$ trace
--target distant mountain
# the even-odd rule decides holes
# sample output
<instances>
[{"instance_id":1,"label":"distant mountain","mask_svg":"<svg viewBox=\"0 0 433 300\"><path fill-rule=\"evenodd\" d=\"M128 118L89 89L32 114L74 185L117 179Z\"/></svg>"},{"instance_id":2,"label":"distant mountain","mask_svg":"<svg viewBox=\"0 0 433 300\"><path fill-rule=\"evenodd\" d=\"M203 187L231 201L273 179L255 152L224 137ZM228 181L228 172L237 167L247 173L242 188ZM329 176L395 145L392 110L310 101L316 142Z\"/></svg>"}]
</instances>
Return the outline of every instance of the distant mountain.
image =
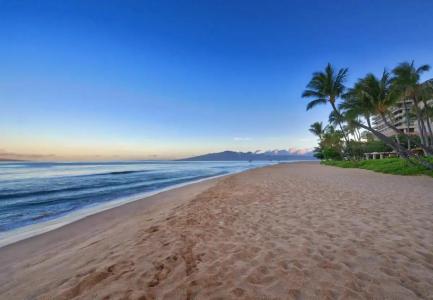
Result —
<instances>
[{"instance_id":1,"label":"distant mountain","mask_svg":"<svg viewBox=\"0 0 433 300\"><path fill-rule=\"evenodd\" d=\"M302 154L298 154L287 150L285 150L259 151L261 150L253 152L245 152L225 151L216 153L212 153L183 159L180 161L274 161L297 160L314 160L315 158L313 157L311 152L302 152Z\"/></svg>"},{"instance_id":2,"label":"distant mountain","mask_svg":"<svg viewBox=\"0 0 433 300\"><path fill-rule=\"evenodd\" d=\"M0 157L0 161L9 162L19 161L17 162L25 161L23 160L14 159L2 158Z\"/></svg>"}]
</instances>

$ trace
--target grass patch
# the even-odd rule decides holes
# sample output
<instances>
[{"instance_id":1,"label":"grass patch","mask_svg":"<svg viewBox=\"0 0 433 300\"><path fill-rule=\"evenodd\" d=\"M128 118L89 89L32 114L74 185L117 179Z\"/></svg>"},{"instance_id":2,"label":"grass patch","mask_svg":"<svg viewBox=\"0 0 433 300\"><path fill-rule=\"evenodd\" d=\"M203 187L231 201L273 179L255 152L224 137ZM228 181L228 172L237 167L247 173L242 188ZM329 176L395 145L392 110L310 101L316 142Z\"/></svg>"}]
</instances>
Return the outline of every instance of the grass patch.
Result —
<instances>
[{"instance_id":1,"label":"grass patch","mask_svg":"<svg viewBox=\"0 0 433 300\"><path fill-rule=\"evenodd\" d=\"M399 175L425 175L433 177L433 172L427 169L422 166L415 166L407 162L406 160L398 158L387 158L385 159L372 160L352 161L347 161L325 160L321 161L321 164L345 168L357 168L375 171L376 172ZM433 158L429 158L429 161L433 162Z\"/></svg>"}]
</instances>

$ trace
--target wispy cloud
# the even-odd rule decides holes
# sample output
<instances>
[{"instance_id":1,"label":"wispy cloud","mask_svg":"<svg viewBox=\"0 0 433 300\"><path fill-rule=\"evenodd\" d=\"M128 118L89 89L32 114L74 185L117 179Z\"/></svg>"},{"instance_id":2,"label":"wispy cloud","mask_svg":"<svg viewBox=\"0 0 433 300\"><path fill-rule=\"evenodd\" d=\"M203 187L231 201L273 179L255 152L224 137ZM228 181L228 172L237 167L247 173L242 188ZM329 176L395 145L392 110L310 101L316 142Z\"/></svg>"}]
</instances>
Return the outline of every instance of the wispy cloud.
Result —
<instances>
[{"instance_id":1,"label":"wispy cloud","mask_svg":"<svg viewBox=\"0 0 433 300\"><path fill-rule=\"evenodd\" d=\"M259 153L271 155L311 155L313 150L313 148L305 148L291 147L287 149L277 149L265 151L260 150L256 150L255 153L259 154Z\"/></svg>"},{"instance_id":2,"label":"wispy cloud","mask_svg":"<svg viewBox=\"0 0 433 300\"><path fill-rule=\"evenodd\" d=\"M233 140L236 141L250 141L253 139L249 137L234 137Z\"/></svg>"},{"instance_id":3,"label":"wispy cloud","mask_svg":"<svg viewBox=\"0 0 433 300\"><path fill-rule=\"evenodd\" d=\"M288 149L289 152L293 154L296 154L301 155L310 154L313 150L313 148L302 148L292 147Z\"/></svg>"}]
</instances>

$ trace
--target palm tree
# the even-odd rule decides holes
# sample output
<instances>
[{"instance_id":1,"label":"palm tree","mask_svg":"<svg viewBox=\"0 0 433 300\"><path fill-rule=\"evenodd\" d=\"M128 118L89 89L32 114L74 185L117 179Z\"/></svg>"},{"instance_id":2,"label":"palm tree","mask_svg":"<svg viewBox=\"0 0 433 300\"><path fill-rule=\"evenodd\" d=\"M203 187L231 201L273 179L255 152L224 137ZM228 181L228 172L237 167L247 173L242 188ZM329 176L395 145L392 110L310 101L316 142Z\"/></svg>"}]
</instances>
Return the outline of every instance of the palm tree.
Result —
<instances>
[{"instance_id":1,"label":"palm tree","mask_svg":"<svg viewBox=\"0 0 433 300\"><path fill-rule=\"evenodd\" d=\"M428 146L430 149L432 153L433 151L433 131L431 126L433 118L431 116L431 109L433 105L430 101L432 101L433 97L433 79L430 79L421 84L421 89L420 96L419 98L422 103L422 110L423 116L427 130L428 136L427 138L429 143L428 142Z\"/></svg>"},{"instance_id":2,"label":"palm tree","mask_svg":"<svg viewBox=\"0 0 433 300\"><path fill-rule=\"evenodd\" d=\"M420 78L423 73L430 70L430 66L426 64L416 68L413 60L411 63L407 62L404 62L398 65L393 71L394 74L393 83L394 88L399 92L402 100L412 100L414 103L413 109L414 107L421 142L421 146L426 153L433 154L433 133L430 124L431 121L427 114L425 109L427 100L425 98L426 90L429 86L428 80L424 84L420 82ZM424 104L424 107L423 107L419 104Z\"/></svg>"},{"instance_id":3,"label":"palm tree","mask_svg":"<svg viewBox=\"0 0 433 300\"><path fill-rule=\"evenodd\" d=\"M433 165L428 162L416 157L399 143L391 138L386 136L372 127L371 120L371 116L375 115L380 116L385 123L397 133L402 133L389 121L390 115L389 110L395 102L397 97L395 92L391 87L391 78L389 73L385 70L380 79L372 74L368 74L365 78L358 80L353 88L351 89L343 96L344 100L339 107L344 113L345 118L352 120L356 125L371 132L379 139L392 148L402 157L413 163L411 158L415 158L417 162L430 169L433 169ZM365 120L366 124L359 120L361 117Z\"/></svg>"},{"instance_id":4,"label":"palm tree","mask_svg":"<svg viewBox=\"0 0 433 300\"><path fill-rule=\"evenodd\" d=\"M347 132L354 137L355 141L360 142L361 142L361 135L360 128L355 121L353 120L346 120L347 124L345 127L346 132ZM359 120L355 120L356 121L360 122L359 121Z\"/></svg>"},{"instance_id":5,"label":"palm tree","mask_svg":"<svg viewBox=\"0 0 433 300\"><path fill-rule=\"evenodd\" d=\"M374 100L372 93L372 89L367 83L371 84L373 80L370 76L368 81L366 83L366 78L360 79L356 82L353 88L349 89L347 93L342 96L344 100L339 107L343 112L343 116L347 119L349 119L359 127L364 129L374 134L377 138L390 145L396 152L398 148L393 140L373 128L371 121L372 116L378 113L378 107L383 108L379 101ZM364 119L365 123L361 120Z\"/></svg>"},{"instance_id":6,"label":"palm tree","mask_svg":"<svg viewBox=\"0 0 433 300\"><path fill-rule=\"evenodd\" d=\"M313 98L307 105L307 111L318 105L330 103L335 114L340 115L335 102L341 97L345 89L345 82L347 77L348 69L346 68L341 69L336 72L331 64L328 64L323 72L315 72L302 95L303 98ZM343 134L346 143L348 144L347 136L343 129L341 120L338 117L338 124Z\"/></svg>"},{"instance_id":7,"label":"palm tree","mask_svg":"<svg viewBox=\"0 0 433 300\"><path fill-rule=\"evenodd\" d=\"M322 140L323 134L325 133L325 129L322 122L316 122L312 124L311 123L309 130L309 131L315 135L320 139L318 140Z\"/></svg>"},{"instance_id":8,"label":"palm tree","mask_svg":"<svg viewBox=\"0 0 433 300\"><path fill-rule=\"evenodd\" d=\"M333 126L338 126L339 122L343 123L344 121L346 124L346 126L343 126L344 131L348 136L350 141L350 136L352 136L358 141L360 141L361 137L360 135L359 128L353 121L344 117L340 112L332 111L329 115L328 122Z\"/></svg>"},{"instance_id":9,"label":"palm tree","mask_svg":"<svg viewBox=\"0 0 433 300\"><path fill-rule=\"evenodd\" d=\"M367 99L370 101L370 108L372 109L372 113L381 117L382 121L396 133L397 144L398 142L399 144L398 135L402 133L394 124L393 116L389 110L394 106L398 99L397 94L393 88L392 90L392 79L390 73L384 70L380 79L373 74L368 74L362 81L363 90L362 91Z\"/></svg>"},{"instance_id":10,"label":"palm tree","mask_svg":"<svg viewBox=\"0 0 433 300\"><path fill-rule=\"evenodd\" d=\"M329 124L333 125L334 126L338 126L339 122L343 123L345 121L343 117L339 111L338 112L333 110L333 111L330 112L328 119Z\"/></svg>"},{"instance_id":11,"label":"palm tree","mask_svg":"<svg viewBox=\"0 0 433 300\"><path fill-rule=\"evenodd\" d=\"M344 153L343 149L342 136L343 138L341 131L335 129L335 127L331 125L326 126L323 133L316 152L321 152L324 159L341 159Z\"/></svg>"}]
</instances>

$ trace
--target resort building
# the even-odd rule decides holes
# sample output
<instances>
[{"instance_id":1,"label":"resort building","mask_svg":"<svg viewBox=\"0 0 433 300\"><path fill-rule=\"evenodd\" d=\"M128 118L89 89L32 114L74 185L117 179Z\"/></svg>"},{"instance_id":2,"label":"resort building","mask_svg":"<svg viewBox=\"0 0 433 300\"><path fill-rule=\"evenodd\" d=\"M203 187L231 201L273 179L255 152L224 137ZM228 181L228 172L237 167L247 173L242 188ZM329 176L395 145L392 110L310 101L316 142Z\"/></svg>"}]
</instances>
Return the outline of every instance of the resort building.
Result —
<instances>
[{"instance_id":1,"label":"resort building","mask_svg":"<svg viewBox=\"0 0 433 300\"><path fill-rule=\"evenodd\" d=\"M391 117L388 118L389 122L399 129L403 133L414 135L419 133L419 129L414 117L410 117L412 108L414 104L412 100L399 101L391 111ZM387 126L383 121L381 117L377 116L373 118L373 124L374 128L383 134L387 136L395 136L395 131ZM433 102L432 100L428 102Z\"/></svg>"}]
</instances>

